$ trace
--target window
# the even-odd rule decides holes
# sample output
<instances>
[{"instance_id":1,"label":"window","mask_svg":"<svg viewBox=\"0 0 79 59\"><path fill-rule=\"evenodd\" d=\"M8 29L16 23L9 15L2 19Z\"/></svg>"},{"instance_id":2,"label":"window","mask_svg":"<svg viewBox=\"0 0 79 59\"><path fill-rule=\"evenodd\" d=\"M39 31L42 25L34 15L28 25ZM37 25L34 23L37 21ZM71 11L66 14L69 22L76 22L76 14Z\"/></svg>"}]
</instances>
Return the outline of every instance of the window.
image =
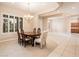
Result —
<instances>
[{"instance_id":1,"label":"window","mask_svg":"<svg viewBox=\"0 0 79 59\"><path fill-rule=\"evenodd\" d=\"M3 17L8 18L8 15L5 15L4 13Z\"/></svg>"},{"instance_id":2,"label":"window","mask_svg":"<svg viewBox=\"0 0 79 59\"><path fill-rule=\"evenodd\" d=\"M3 30L4 34L6 32L8 32L8 19L3 19L4 23L3 21Z\"/></svg>"},{"instance_id":3,"label":"window","mask_svg":"<svg viewBox=\"0 0 79 59\"><path fill-rule=\"evenodd\" d=\"M3 33L12 32L16 32L17 30L18 29L23 28L23 18L22 17L14 16L9 15L11 16L7 15L4 14L3 17Z\"/></svg>"},{"instance_id":4,"label":"window","mask_svg":"<svg viewBox=\"0 0 79 59\"><path fill-rule=\"evenodd\" d=\"M9 18L9 32L14 32L14 18L15 17L11 16Z\"/></svg>"},{"instance_id":5,"label":"window","mask_svg":"<svg viewBox=\"0 0 79 59\"><path fill-rule=\"evenodd\" d=\"M19 27L17 26L19 25L18 22L19 18L17 17L15 17L15 30L16 32Z\"/></svg>"}]
</instances>

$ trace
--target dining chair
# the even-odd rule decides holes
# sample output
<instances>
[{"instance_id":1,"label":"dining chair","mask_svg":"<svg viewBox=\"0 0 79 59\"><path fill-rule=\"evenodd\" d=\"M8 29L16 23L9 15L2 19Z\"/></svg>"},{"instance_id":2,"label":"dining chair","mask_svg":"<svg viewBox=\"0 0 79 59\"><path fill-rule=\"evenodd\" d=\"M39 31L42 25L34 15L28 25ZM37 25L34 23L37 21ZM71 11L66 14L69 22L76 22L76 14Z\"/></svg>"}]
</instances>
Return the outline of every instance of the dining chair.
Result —
<instances>
[{"instance_id":1,"label":"dining chair","mask_svg":"<svg viewBox=\"0 0 79 59\"><path fill-rule=\"evenodd\" d=\"M33 33L36 33L36 28L34 28L33 31Z\"/></svg>"},{"instance_id":2,"label":"dining chair","mask_svg":"<svg viewBox=\"0 0 79 59\"><path fill-rule=\"evenodd\" d=\"M40 38L35 39L34 44L35 47L37 42L38 43L40 44L40 48L43 48L46 44L47 32L45 31L41 33Z\"/></svg>"},{"instance_id":3,"label":"dining chair","mask_svg":"<svg viewBox=\"0 0 79 59\"><path fill-rule=\"evenodd\" d=\"M41 29L39 27L37 30L37 33L41 33Z\"/></svg>"},{"instance_id":4,"label":"dining chair","mask_svg":"<svg viewBox=\"0 0 79 59\"><path fill-rule=\"evenodd\" d=\"M20 33L18 29L17 32L18 38L18 42L21 46L22 42L22 36L21 38Z\"/></svg>"},{"instance_id":5,"label":"dining chair","mask_svg":"<svg viewBox=\"0 0 79 59\"><path fill-rule=\"evenodd\" d=\"M22 41L23 44L22 44L25 48L27 44L30 44L28 43L32 40L30 38L24 35L24 31L25 30L21 29Z\"/></svg>"},{"instance_id":6,"label":"dining chair","mask_svg":"<svg viewBox=\"0 0 79 59\"><path fill-rule=\"evenodd\" d=\"M39 34L41 34L41 29L39 27L37 30L38 35ZM36 38L40 38L40 35L36 37Z\"/></svg>"}]
</instances>

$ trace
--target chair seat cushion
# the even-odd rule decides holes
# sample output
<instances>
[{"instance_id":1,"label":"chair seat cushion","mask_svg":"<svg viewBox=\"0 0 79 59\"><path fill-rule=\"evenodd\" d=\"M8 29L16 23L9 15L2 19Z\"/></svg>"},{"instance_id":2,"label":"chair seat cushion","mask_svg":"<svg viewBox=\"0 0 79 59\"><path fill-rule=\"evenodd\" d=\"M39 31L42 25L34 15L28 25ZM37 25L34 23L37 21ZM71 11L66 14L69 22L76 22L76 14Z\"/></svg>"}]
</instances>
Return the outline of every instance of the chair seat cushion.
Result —
<instances>
[{"instance_id":1,"label":"chair seat cushion","mask_svg":"<svg viewBox=\"0 0 79 59\"><path fill-rule=\"evenodd\" d=\"M24 39L27 41L31 39L26 39L28 38Z\"/></svg>"},{"instance_id":2,"label":"chair seat cushion","mask_svg":"<svg viewBox=\"0 0 79 59\"><path fill-rule=\"evenodd\" d=\"M35 42L39 42L40 44L41 40L42 39L35 39Z\"/></svg>"}]
</instances>

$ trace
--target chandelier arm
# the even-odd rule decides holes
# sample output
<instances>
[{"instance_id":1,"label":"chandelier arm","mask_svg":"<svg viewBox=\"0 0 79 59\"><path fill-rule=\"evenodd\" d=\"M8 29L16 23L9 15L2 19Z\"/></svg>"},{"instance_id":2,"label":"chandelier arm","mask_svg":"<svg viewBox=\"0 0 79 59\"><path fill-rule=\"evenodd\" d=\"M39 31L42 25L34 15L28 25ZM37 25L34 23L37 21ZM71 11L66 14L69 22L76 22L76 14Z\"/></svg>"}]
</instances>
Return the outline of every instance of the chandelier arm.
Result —
<instances>
[{"instance_id":1,"label":"chandelier arm","mask_svg":"<svg viewBox=\"0 0 79 59\"><path fill-rule=\"evenodd\" d=\"M27 19L29 20L33 18L34 16L31 15L30 6L30 1L28 0L28 4L27 2L28 8L28 12Z\"/></svg>"}]
</instances>

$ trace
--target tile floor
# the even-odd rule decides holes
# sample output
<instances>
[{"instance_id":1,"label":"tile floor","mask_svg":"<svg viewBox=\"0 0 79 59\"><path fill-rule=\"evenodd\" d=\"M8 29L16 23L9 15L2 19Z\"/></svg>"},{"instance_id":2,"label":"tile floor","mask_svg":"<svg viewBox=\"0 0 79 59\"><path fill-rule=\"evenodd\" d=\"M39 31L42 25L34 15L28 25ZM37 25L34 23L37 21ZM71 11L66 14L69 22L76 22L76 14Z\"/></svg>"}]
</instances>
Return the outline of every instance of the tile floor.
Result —
<instances>
[{"instance_id":1,"label":"tile floor","mask_svg":"<svg viewBox=\"0 0 79 59\"><path fill-rule=\"evenodd\" d=\"M62 57L74 57L75 56L76 57L76 56L79 56L79 34L65 34L65 37L63 36L63 34L61 35L62 37L58 37L58 42L59 40L61 41L58 47L54 51L52 51L52 53L49 54L49 57L52 57L52 56L58 56L59 57L59 56L62 56ZM60 34L59 34L60 35ZM57 36L57 35L56 35ZM64 40L63 40L64 39ZM57 41L57 40L56 41Z\"/></svg>"},{"instance_id":2,"label":"tile floor","mask_svg":"<svg viewBox=\"0 0 79 59\"><path fill-rule=\"evenodd\" d=\"M79 34L72 34L62 33L64 34L58 33L59 34L55 33L48 33L47 42L47 44L45 48L41 49L39 48L41 47L36 46L38 47L34 47L28 46L25 48L19 45L18 46L17 40L13 40L4 42L0 42L0 56L3 57L43 57L41 56L45 57L49 56L47 57L74 57L74 56L78 57L79 55Z\"/></svg>"},{"instance_id":3,"label":"tile floor","mask_svg":"<svg viewBox=\"0 0 79 59\"><path fill-rule=\"evenodd\" d=\"M17 41L17 38L14 38L14 39L16 39L16 40L11 40L11 41L0 42L0 57L45 57L48 56L51 53L53 49L54 50L56 46L53 45L53 48L51 49L49 47L44 47L43 49L40 48L40 46L33 47L31 45L26 46L26 48L22 46L19 45ZM13 38L12 38L13 39Z\"/></svg>"}]
</instances>

